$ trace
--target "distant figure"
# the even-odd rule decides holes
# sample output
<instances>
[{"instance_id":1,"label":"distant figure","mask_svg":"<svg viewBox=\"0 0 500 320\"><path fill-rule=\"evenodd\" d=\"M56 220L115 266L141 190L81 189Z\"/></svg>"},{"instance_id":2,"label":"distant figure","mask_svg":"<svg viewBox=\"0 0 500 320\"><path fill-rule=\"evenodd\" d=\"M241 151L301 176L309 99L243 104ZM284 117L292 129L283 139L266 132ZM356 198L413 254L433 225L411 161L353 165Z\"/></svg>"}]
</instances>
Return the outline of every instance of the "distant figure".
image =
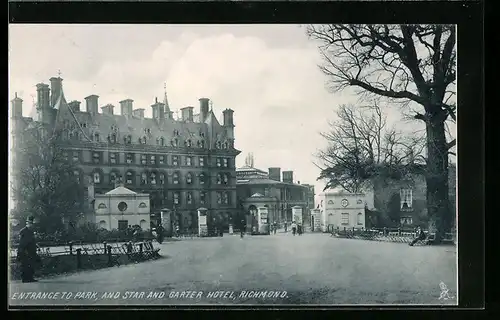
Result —
<instances>
[{"instance_id":1,"label":"distant figure","mask_svg":"<svg viewBox=\"0 0 500 320\"><path fill-rule=\"evenodd\" d=\"M138 241L139 231L136 227L133 232L132 237L133 241L136 242Z\"/></svg>"},{"instance_id":2,"label":"distant figure","mask_svg":"<svg viewBox=\"0 0 500 320\"><path fill-rule=\"evenodd\" d=\"M276 234L278 226L276 221L274 221L273 226L273 230L274 234Z\"/></svg>"},{"instance_id":3,"label":"distant figure","mask_svg":"<svg viewBox=\"0 0 500 320\"><path fill-rule=\"evenodd\" d=\"M295 221L293 221L291 226L292 228L292 233L295 237L297 229L297 223L296 225Z\"/></svg>"},{"instance_id":4,"label":"distant figure","mask_svg":"<svg viewBox=\"0 0 500 320\"><path fill-rule=\"evenodd\" d=\"M175 233L176 237L180 237L180 229L178 224L176 224L175 227Z\"/></svg>"},{"instance_id":5,"label":"distant figure","mask_svg":"<svg viewBox=\"0 0 500 320\"><path fill-rule=\"evenodd\" d=\"M297 227L297 232L299 236L302 235L303 231L303 229L302 224L298 224Z\"/></svg>"},{"instance_id":6,"label":"distant figure","mask_svg":"<svg viewBox=\"0 0 500 320\"><path fill-rule=\"evenodd\" d=\"M420 240L425 240L426 236L422 229L419 226L417 229L416 237L409 245L409 246L413 246L414 244Z\"/></svg>"},{"instance_id":7,"label":"distant figure","mask_svg":"<svg viewBox=\"0 0 500 320\"><path fill-rule=\"evenodd\" d=\"M246 225L245 221L243 218L240 222L240 238L243 238L244 236Z\"/></svg>"},{"instance_id":8,"label":"distant figure","mask_svg":"<svg viewBox=\"0 0 500 320\"><path fill-rule=\"evenodd\" d=\"M287 226L288 226L286 221L284 222L284 226L285 234L287 231Z\"/></svg>"},{"instance_id":9,"label":"distant figure","mask_svg":"<svg viewBox=\"0 0 500 320\"><path fill-rule=\"evenodd\" d=\"M162 225L161 224L156 228L157 238L158 243L162 243L164 239L164 229Z\"/></svg>"},{"instance_id":10,"label":"distant figure","mask_svg":"<svg viewBox=\"0 0 500 320\"><path fill-rule=\"evenodd\" d=\"M32 282L38 281L34 279L35 268L35 264L40 262L40 258L37 253L37 248L35 236L33 230L34 217L29 217L26 222L26 226L20 231L20 240L17 252L17 261L20 262L22 283Z\"/></svg>"}]
</instances>

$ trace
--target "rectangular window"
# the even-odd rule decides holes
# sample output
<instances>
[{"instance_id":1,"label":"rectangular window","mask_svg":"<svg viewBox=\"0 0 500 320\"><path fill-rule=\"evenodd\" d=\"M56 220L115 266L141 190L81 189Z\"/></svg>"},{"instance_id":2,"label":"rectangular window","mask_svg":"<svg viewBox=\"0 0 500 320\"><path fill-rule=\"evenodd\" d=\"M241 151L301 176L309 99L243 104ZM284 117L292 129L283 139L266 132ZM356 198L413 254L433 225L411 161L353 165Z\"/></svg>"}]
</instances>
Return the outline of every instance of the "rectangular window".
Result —
<instances>
[{"instance_id":1,"label":"rectangular window","mask_svg":"<svg viewBox=\"0 0 500 320\"><path fill-rule=\"evenodd\" d=\"M178 166L178 156L172 156L172 165L174 166Z\"/></svg>"},{"instance_id":2,"label":"rectangular window","mask_svg":"<svg viewBox=\"0 0 500 320\"><path fill-rule=\"evenodd\" d=\"M349 223L349 213L342 213L341 216L341 224L344 225L348 225Z\"/></svg>"},{"instance_id":3,"label":"rectangular window","mask_svg":"<svg viewBox=\"0 0 500 320\"><path fill-rule=\"evenodd\" d=\"M222 196L221 192L217 192L217 203L220 204L222 203Z\"/></svg>"},{"instance_id":4,"label":"rectangular window","mask_svg":"<svg viewBox=\"0 0 500 320\"><path fill-rule=\"evenodd\" d=\"M159 164L163 165L164 163L164 156L159 156Z\"/></svg>"},{"instance_id":5,"label":"rectangular window","mask_svg":"<svg viewBox=\"0 0 500 320\"><path fill-rule=\"evenodd\" d=\"M109 162L112 164L116 164L117 162L117 154L112 152L110 153L109 154Z\"/></svg>"},{"instance_id":6,"label":"rectangular window","mask_svg":"<svg viewBox=\"0 0 500 320\"><path fill-rule=\"evenodd\" d=\"M93 163L97 163L96 164L100 163L100 154L98 152L94 152L93 155Z\"/></svg>"},{"instance_id":7,"label":"rectangular window","mask_svg":"<svg viewBox=\"0 0 500 320\"><path fill-rule=\"evenodd\" d=\"M186 156L186 166L191 166L192 164L192 158L188 156L187 158Z\"/></svg>"},{"instance_id":8,"label":"rectangular window","mask_svg":"<svg viewBox=\"0 0 500 320\"><path fill-rule=\"evenodd\" d=\"M180 194L177 192L175 192L174 195L174 204L179 204L180 202Z\"/></svg>"},{"instance_id":9,"label":"rectangular window","mask_svg":"<svg viewBox=\"0 0 500 320\"><path fill-rule=\"evenodd\" d=\"M73 151L73 162L78 162L80 157L79 156L79 152L77 151Z\"/></svg>"},{"instance_id":10,"label":"rectangular window","mask_svg":"<svg viewBox=\"0 0 500 320\"><path fill-rule=\"evenodd\" d=\"M401 210L411 210L412 206L412 189L401 189L400 192L401 206Z\"/></svg>"},{"instance_id":11,"label":"rectangular window","mask_svg":"<svg viewBox=\"0 0 500 320\"><path fill-rule=\"evenodd\" d=\"M227 158L223 158L223 165L224 167L228 167L228 159Z\"/></svg>"},{"instance_id":12,"label":"rectangular window","mask_svg":"<svg viewBox=\"0 0 500 320\"><path fill-rule=\"evenodd\" d=\"M93 175L93 180L95 184L99 184L101 182L100 175L98 172L95 172Z\"/></svg>"},{"instance_id":13,"label":"rectangular window","mask_svg":"<svg viewBox=\"0 0 500 320\"><path fill-rule=\"evenodd\" d=\"M127 153L126 156L126 162L127 164L131 164L135 161L133 161L134 154L130 153Z\"/></svg>"},{"instance_id":14,"label":"rectangular window","mask_svg":"<svg viewBox=\"0 0 500 320\"><path fill-rule=\"evenodd\" d=\"M187 199L186 197L187 203L188 204L192 204L192 193L190 192L187 193Z\"/></svg>"},{"instance_id":15,"label":"rectangular window","mask_svg":"<svg viewBox=\"0 0 500 320\"><path fill-rule=\"evenodd\" d=\"M159 178L161 186L162 185L166 184L165 183L165 176L164 174L160 174Z\"/></svg>"},{"instance_id":16,"label":"rectangular window","mask_svg":"<svg viewBox=\"0 0 500 320\"><path fill-rule=\"evenodd\" d=\"M222 195L222 203L224 204L228 204L229 202L229 197L228 192L223 192Z\"/></svg>"},{"instance_id":17,"label":"rectangular window","mask_svg":"<svg viewBox=\"0 0 500 320\"><path fill-rule=\"evenodd\" d=\"M199 165L200 167L204 167L205 163L204 161L204 157L200 157L199 160Z\"/></svg>"},{"instance_id":18,"label":"rectangular window","mask_svg":"<svg viewBox=\"0 0 500 320\"><path fill-rule=\"evenodd\" d=\"M216 165L217 167L221 167L221 159L220 158L216 158Z\"/></svg>"},{"instance_id":19,"label":"rectangular window","mask_svg":"<svg viewBox=\"0 0 500 320\"><path fill-rule=\"evenodd\" d=\"M118 230L125 231L123 230L127 230L128 226L128 220L118 220Z\"/></svg>"},{"instance_id":20,"label":"rectangular window","mask_svg":"<svg viewBox=\"0 0 500 320\"><path fill-rule=\"evenodd\" d=\"M151 155L150 158L150 164L155 165L156 163L156 157L153 155Z\"/></svg>"},{"instance_id":21,"label":"rectangular window","mask_svg":"<svg viewBox=\"0 0 500 320\"><path fill-rule=\"evenodd\" d=\"M359 225L363 225L363 215L362 213L358 213L357 218L357 224Z\"/></svg>"},{"instance_id":22,"label":"rectangular window","mask_svg":"<svg viewBox=\"0 0 500 320\"><path fill-rule=\"evenodd\" d=\"M146 165L147 163L147 156L144 154L142 154L141 157L141 164Z\"/></svg>"},{"instance_id":23,"label":"rectangular window","mask_svg":"<svg viewBox=\"0 0 500 320\"><path fill-rule=\"evenodd\" d=\"M200 193L200 204L205 204L206 198L206 192L202 191Z\"/></svg>"},{"instance_id":24,"label":"rectangular window","mask_svg":"<svg viewBox=\"0 0 500 320\"><path fill-rule=\"evenodd\" d=\"M80 172L77 170L74 171L74 176L78 184L79 182L80 184Z\"/></svg>"}]
</instances>

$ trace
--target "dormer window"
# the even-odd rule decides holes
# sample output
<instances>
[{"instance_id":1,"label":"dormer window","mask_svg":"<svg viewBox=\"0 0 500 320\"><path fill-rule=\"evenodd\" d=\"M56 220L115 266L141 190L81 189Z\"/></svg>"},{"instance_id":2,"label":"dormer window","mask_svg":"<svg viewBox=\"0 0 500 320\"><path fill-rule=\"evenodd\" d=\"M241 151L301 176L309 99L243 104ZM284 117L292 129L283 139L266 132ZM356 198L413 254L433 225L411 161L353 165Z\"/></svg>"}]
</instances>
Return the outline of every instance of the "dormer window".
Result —
<instances>
[{"instance_id":1,"label":"dormer window","mask_svg":"<svg viewBox=\"0 0 500 320\"><path fill-rule=\"evenodd\" d=\"M192 174L190 173L189 172L186 176L186 182L187 184L191 184L192 182Z\"/></svg>"},{"instance_id":2,"label":"dormer window","mask_svg":"<svg viewBox=\"0 0 500 320\"><path fill-rule=\"evenodd\" d=\"M99 142L100 142L100 135L97 133L95 133L94 136L94 141Z\"/></svg>"},{"instance_id":3,"label":"dormer window","mask_svg":"<svg viewBox=\"0 0 500 320\"><path fill-rule=\"evenodd\" d=\"M216 147L217 149L221 149L221 142L219 141L216 142Z\"/></svg>"},{"instance_id":4,"label":"dormer window","mask_svg":"<svg viewBox=\"0 0 500 320\"><path fill-rule=\"evenodd\" d=\"M146 144L147 140L145 135L142 139L142 144Z\"/></svg>"},{"instance_id":5,"label":"dormer window","mask_svg":"<svg viewBox=\"0 0 500 320\"><path fill-rule=\"evenodd\" d=\"M163 138L165 137L161 137L158 139L158 143L160 146L164 146L165 139Z\"/></svg>"},{"instance_id":6,"label":"dormer window","mask_svg":"<svg viewBox=\"0 0 500 320\"><path fill-rule=\"evenodd\" d=\"M205 137L205 133L200 131L199 136L203 138Z\"/></svg>"},{"instance_id":7,"label":"dormer window","mask_svg":"<svg viewBox=\"0 0 500 320\"><path fill-rule=\"evenodd\" d=\"M130 144L132 143L132 139L131 135L127 135L124 139L126 144Z\"/></svg>"},{"instance_id":8,"label":"dormer window","mask_svg":"<svg viewBox=\"0 0 500 320\"><path fill-rule=\"evenodd\" d=\"M178 145L178 139L174 138L171 142L172 146L177 147Z\"/></svg>"},{"instance_id":9,"label":"dormer window","mask_svg":"<svg viewBox=\"0 0 500 320\"><path fill-rule=\"evenodd\" d=\"M117 137L115 133L114 132L111 136L111 142L113 143L117 143Z\"/></svg>"},{"instance_id":10,"label":"dormer window","mask_svg":"<svg viewBox=\"0 0 500 320\"><path fill-rule=\"evenodd\" d=\"M189 147L193 146L192 145L192 143L190 139L189 138L186 142L186 146Z\"/></svg>"},{"instance_id":11,"label":"dormer window","mask_svg":"<svg viewBox=\"0 0 500 320\"><path fill-rule=\"evenodd\" d=\"M229 145L227 141L225 143L224 141L223 147L224 145L224 149L228 149L229 147Z\"/></svg>"}]
</instances>

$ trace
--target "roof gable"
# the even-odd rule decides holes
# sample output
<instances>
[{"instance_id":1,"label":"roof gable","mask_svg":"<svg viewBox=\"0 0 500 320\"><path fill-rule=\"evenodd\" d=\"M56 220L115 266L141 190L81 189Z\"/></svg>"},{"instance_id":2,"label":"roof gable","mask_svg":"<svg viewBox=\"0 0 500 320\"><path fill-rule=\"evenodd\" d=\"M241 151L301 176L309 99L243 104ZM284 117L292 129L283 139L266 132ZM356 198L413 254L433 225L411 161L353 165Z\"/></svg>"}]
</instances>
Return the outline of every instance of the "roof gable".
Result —
<instances>
[{"instance_id":1,"label":"roof gable","mask_svg":"<svg viewBox=\"0 0 500 320\"><path fill-rule=\"evenodd\" d=\"M104 194L107 195L137 195L137 193L129 189L122 186L120 186Z\"/></svg>"}]
</instances>

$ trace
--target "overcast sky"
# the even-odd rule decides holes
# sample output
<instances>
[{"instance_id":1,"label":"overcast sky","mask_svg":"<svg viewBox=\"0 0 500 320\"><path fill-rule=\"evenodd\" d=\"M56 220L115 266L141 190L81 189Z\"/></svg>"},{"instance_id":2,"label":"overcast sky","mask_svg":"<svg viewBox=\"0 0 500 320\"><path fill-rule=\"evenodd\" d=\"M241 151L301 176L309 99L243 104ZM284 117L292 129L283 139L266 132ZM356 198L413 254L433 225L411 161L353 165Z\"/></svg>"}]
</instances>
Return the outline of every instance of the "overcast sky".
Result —
<instances>
[{"instance_id":1,"label":"overcast sky","mask_svg":"<svg viewBox=\"0 0 500 320\"><path fill-rule=\"evenodd\" d=\"M256 167L266 170L274 166L294 171L294 180L314 184L319 194L325 183L315 181L320 171L313 164L315 151L325 145L318 133L328 128L327 121L333 119L336 107L344 103L357 102L357 97L347 90L339 94L329 93L325 88L325 76L318 70L319 56L316 45L308 40L302 27L294 25L67 25L9 25L10 83L9 93L12 100L15 91L24 101L23 115L32 115L32 98L36 93L35 85L40 82L49 83L48 79L60 71L67 100L80 100L84 109L84 97L93 94L99 95L99 106L109 103L119 106L119 101L128 98L134 99L134 108L145 108L146 116L151 116L151 105L156 97L162 99L164 83L166 81L170 106L174 110L191 105L198 109L198 98L205 97L212 99L215 113L219 119L223 108L234 109L236 147L243 152L237 159L237 166L242 166L247 152L253 152ZM389 117L398 123L401 118L398 109L391 108Z\"/></svg>"}]
</instances>

